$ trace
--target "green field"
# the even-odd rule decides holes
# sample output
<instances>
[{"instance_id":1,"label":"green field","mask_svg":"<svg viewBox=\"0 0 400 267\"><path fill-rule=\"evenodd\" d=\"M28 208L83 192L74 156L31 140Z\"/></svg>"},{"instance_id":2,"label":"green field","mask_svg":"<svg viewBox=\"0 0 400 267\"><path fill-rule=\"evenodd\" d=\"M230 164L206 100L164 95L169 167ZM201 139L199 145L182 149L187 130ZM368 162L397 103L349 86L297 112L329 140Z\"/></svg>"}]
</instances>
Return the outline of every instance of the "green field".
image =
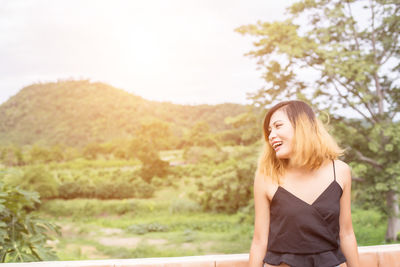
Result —
<instances>
[{"instance_id":1,"label":"green field","mask_svg":"<svg viewBox=\"0 0 400 267\"><path fill-rule=\"evenodd\" d=\"M158 191L155 197L151 199L98 200L92 199L54 200L44 202L38 214L61 226L62 237L54 235L54 240L48 243L56 249L60 260L157 257L239 253L247 253L250 247L253 228L251 216L245 213L227 214L209 213L201 212L198 204L185 197L185 183L184 182L176 189L165 189Z\"/></svg>"}]
</instances>

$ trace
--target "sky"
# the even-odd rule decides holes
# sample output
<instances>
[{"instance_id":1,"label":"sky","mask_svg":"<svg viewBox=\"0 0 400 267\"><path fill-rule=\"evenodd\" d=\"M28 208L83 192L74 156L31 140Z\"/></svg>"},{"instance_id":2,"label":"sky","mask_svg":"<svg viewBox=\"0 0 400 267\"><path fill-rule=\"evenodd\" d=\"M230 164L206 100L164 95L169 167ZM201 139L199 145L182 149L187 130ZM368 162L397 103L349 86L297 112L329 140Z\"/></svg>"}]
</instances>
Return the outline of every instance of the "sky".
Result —
<instances>
[{"instance_id":1,"label":"sky","mask_svg":"<svg viewBox=\"0 0 400 267\"><path fill-rule=\"evenodd\" d=\"M243 36L233 30L239 26L264 21L283 20L284 10L295 0L254 0L250 1L234 0L124 0L58 0L0 0L0 72L0 105L19 92L23 87L39 82L52 82L69 79L86 79L103 82L150 100L165 101L182 104L250 103L246 93L255 92L265 84L261 77L262 71L257 68L256 60L243 55L253 48L251 36Z\"/></svg>"}]
</instances>

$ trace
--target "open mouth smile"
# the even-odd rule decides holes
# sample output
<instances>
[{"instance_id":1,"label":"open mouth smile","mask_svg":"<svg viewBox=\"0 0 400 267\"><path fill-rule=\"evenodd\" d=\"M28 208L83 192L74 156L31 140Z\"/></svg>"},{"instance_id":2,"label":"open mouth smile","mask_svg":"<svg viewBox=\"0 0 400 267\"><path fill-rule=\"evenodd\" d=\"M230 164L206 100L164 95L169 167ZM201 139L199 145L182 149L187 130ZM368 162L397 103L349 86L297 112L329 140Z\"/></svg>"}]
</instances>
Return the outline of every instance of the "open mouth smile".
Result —
<instances>
[{"instance_id":1,"label":"open mouth smile","mask_svg":"<svg viewBox=\"0 0 400 267\"><path fill-rule=\"evenodd\" d=\"M276 152L278 150L283 143L282 141L276 141L278 142L274 142L272 143L272 147Z\"/></svg>"}]
</instances>

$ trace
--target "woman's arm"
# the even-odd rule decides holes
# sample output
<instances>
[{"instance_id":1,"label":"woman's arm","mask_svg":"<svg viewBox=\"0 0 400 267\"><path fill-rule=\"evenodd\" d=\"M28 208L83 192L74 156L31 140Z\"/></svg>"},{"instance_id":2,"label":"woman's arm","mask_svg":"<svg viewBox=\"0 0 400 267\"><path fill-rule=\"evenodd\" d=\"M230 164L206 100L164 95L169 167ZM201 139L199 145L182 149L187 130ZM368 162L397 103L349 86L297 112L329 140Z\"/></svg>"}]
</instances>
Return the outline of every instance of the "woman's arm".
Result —
<instances>
[{"instance_id":1,"label":"woman's arm","mask_svg":"<svg viewBox=\"0 0 400 267\"><path fill-rule=\"evenodd\" d=\"M339 168L340 178L343 184L343 193L341 197L340 204L340 215L339 219L340 229L340 243L341 249L343 253L346 258L346 262L348 267L359 267L359 259L357 243L353 229L351 215L351 171L348 165L343 162L338 161Z\"/></svg>"},{"instance_id":2,"label":"woman's arm","mask_svg":"<svg viewBox=\"0 0 400 267\"><path fill-rule=\"evenodd\" d=\"M254 181L254 194L255 216L254 231L253 240L251 246L249 260L249 267L259 267L263 266L263 261L266 252L268 239L270 209L269 202L266 192L266 182L262 175L257 174Z\"/></svg>"}]
</instances>

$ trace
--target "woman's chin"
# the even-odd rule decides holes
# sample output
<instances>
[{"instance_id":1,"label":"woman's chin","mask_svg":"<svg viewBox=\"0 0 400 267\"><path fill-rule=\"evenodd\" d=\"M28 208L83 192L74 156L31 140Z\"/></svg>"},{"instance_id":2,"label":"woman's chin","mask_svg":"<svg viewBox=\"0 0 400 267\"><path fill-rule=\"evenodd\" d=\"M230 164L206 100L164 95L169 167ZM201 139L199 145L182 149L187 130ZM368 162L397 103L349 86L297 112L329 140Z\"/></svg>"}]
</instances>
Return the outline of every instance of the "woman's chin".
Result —
<instances>
[{"instance_id":1,"label":"woman's chin","mask_svg":"<svg viewBox=\"0 0 400 267\"><path fill-rule=\"evenodd\" d=\"M289 154L288 153L284 153L280 151L277 151L276 153L276 157L279 159L287 159L289 158Z\"/></svg>"}]
</instances>

